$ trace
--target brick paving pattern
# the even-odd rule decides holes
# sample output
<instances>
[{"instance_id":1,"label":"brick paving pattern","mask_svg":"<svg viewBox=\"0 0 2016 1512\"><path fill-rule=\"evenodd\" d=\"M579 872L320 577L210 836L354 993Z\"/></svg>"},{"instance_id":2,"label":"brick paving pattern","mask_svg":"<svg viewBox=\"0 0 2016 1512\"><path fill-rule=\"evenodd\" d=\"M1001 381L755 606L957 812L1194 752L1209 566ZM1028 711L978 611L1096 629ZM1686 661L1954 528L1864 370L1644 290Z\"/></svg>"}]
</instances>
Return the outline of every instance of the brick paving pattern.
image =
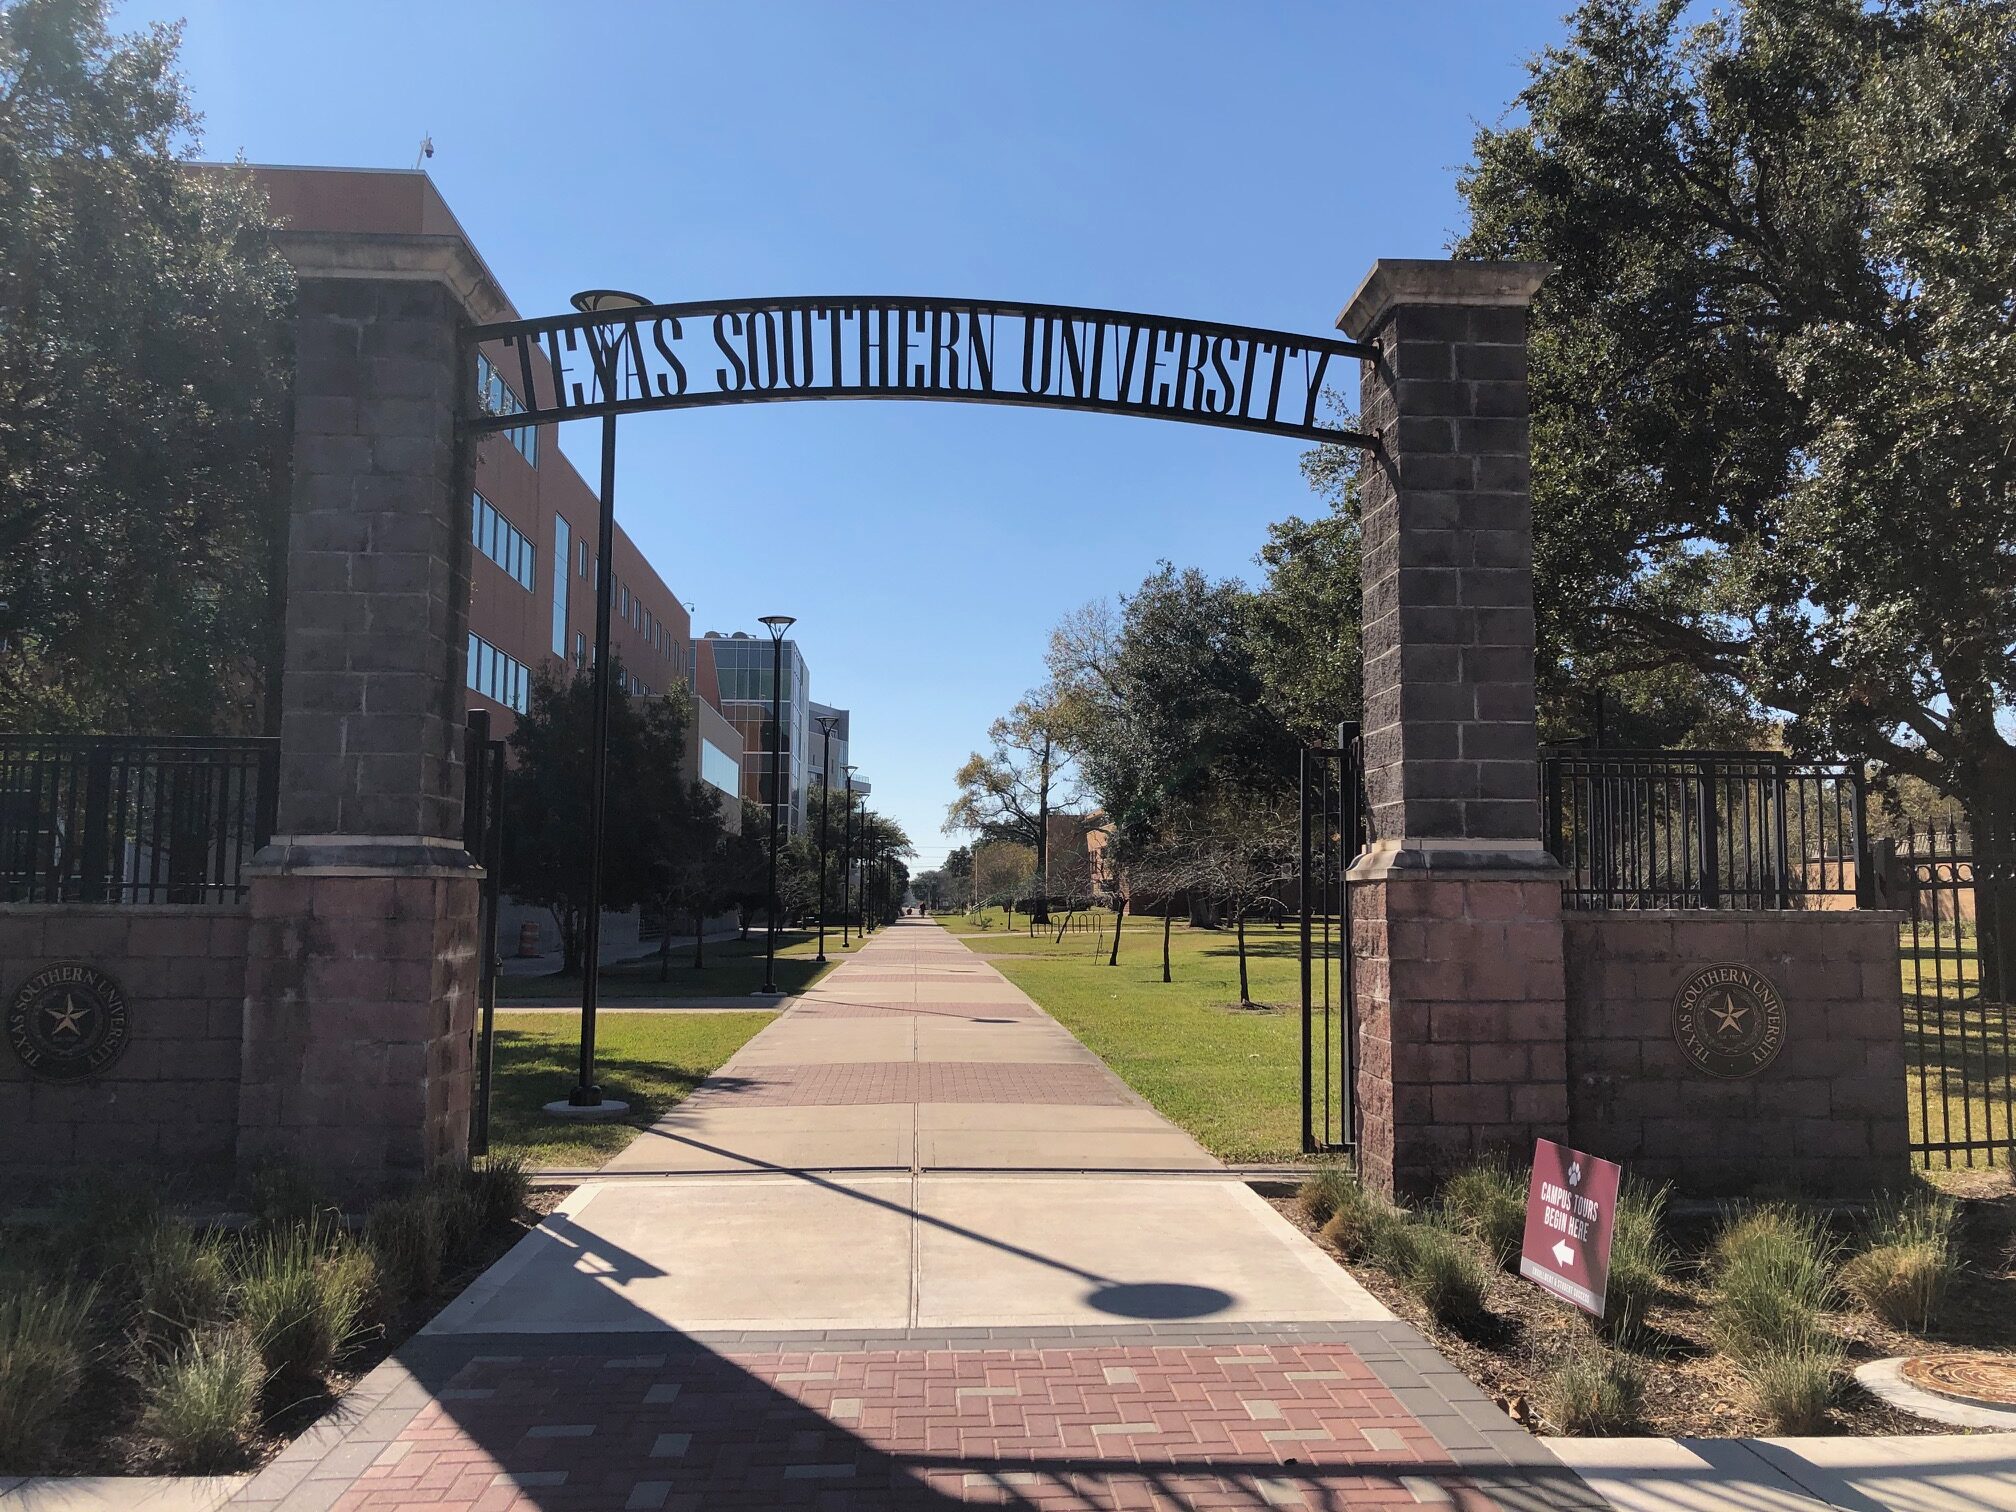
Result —
<instances>
[{"instance_id":1,"label":"brick paving pattern","mask_svg":"<svg viewBox=\"0 0 2016 1512\"><path fill-rule=\"evenodd\" d=\"M1457 1506L1479 1512L1502 1505L1485 1495L1344 1343L1240 1343L1201 1346L840 1351L670 1348L658 1353L546 1357L478 1356L462 1368L332 1503L337 1512L384 1512L423 1507L474 1512L570 1508L755 1509L798 1505L836 1511L999 1504L1050 1509Z\"/></svg>"}]
</instances>

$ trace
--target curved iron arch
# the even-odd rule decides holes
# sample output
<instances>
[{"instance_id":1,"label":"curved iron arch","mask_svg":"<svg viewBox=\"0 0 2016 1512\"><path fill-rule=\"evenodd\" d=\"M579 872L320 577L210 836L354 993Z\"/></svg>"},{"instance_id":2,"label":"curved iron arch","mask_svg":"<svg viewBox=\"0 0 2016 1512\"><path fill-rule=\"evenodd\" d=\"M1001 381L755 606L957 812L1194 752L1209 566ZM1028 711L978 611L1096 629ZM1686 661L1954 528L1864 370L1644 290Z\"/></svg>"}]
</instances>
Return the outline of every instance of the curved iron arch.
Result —
<instances>
[{"instance_id":1,"label":"curved iron arch","mask_svg":"<svg viewBox=\"0 0 2016 1512\"><path fill-rule=\"evenodd\" d=\"M499 323L473 328L472 342L505 349L491 359L519 408L496 402L465 421L466 430L483 432L629 413L745 403L839 399L912 399L1033 406L1145 417L1267 433L1310 442L1373 446L1374 436L1317 422L1334 363L1377 360L1372 344L1211 322L1086 307L901 296L798 296L660 305Z\"/></svg>"}]
</instances>

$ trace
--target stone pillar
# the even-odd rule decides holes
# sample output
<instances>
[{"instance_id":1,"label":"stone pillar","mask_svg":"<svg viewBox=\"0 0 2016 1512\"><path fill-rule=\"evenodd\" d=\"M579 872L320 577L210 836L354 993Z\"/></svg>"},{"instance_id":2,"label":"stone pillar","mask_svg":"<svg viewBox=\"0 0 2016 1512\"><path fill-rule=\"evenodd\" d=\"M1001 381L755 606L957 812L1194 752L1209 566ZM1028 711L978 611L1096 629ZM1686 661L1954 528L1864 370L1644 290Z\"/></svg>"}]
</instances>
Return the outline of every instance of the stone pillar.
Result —
<instances>
[{"instance_id":1,"label":"stone pillar","mask_svg":"<svg viewBox=\"0 0 2016 1512\"><path fill-rule=\"evenodd\" d=\"M474 394L465 325L498 305L480 268L458 237L294 236L285 245L297 268L296 375L277 832L253 871L239 1117L241 1166L273 1154L300 1160L345 1192L374 1190L466 1157L477 964L475 925L480 874L460 842L472 463L455 424Z\"/></svg>"},{"instance_id":2,"label":"stone pillar","mask_svg":"<svg viewBox=\"0 0 2016 1512\"><path fill-rule=\"evenodd\" d=\"M1548 271L1544 265L1379 260L1338 321L1351 338L1377 345L1381 357L1361 365L1361 428L1380 437L1363 486L1364 762L1373 840L1351 870L1359 1048L1360 1157L1365 1178L1386 1191L1420 1192L1444 1169L1494 1148L1524 1154L1535 1135L1563 1136L1568 1117L1559 868L1540 842L1524 307Z\"/></svg>"}]
</instances>

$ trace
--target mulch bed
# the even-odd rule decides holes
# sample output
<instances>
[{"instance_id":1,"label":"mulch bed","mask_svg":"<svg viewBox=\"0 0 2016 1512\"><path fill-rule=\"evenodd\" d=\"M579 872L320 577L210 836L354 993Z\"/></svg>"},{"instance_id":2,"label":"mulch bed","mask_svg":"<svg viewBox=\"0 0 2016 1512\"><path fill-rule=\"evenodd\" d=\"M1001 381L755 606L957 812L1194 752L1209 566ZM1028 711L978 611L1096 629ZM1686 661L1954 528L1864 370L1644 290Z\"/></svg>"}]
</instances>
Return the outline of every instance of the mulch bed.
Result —
<instances>
[{"instance_id":1,"label":"mulch bed","mask_svg":"<svg viewBox=\"0 0 2016 1512\"><path fill-rule=\"evenodd\" d=\"M315 1422L374 1367L385 1360L559 1205L572 1188L534 1188L519 1216L489 1229L472 1249L472 1257L445 1277L434 1291L375 1324L340 1361L338 1370L327 1379L326 1389L271 1413L248 1445L243 1470L257 1469ZM102 1358L91 1369L71 1411L65 1435L36 1473L48 1475L127 1475L163 1473L146 1446L127 1431L140 1409L136 1385L114 1359Z\"/></svg>"},{"instance_id":2,"label":"mulch bed","mask_svg":"<svg viewBox=\"0 0 2016 1512\"><path fill-rule=\"evenodd\" d=\"M1714 1352L1708 1329L1709 1288L1698 1261L1720 1224L1712 1215L1688 1215L1671 1219L1667 1232L1680 1257L1662 1300L1650 1310L1647 1340L1638 1351L1648 1367L1642 1420L1635 1432L1674 1437L1753 1437L1775 1431L1751 1406L1743 1378L1732 1363ZM1536 1433L1560 1432L1541 1412L1541 1383L1564 1353L1591 1340L1592 1328L1582 1315L1513 1274L1493 1269L1486 1296L1487 1318L1461 1333L1436 1323L1403 1285L1374 1264L1350 1262L1350 1273L1383 1304L1427 1335L1442 1353L1514 1418ZM2005 1172L1985 1180L1957 1186L1963 1209L1958 1238L1966 1265L1933 1332L1922 1337L1893 1329L1858 1309L1835 1316L1849 1370L1875 1359L1947 1348L2016 1353L2016 1191ZM1936 1434L1962 1431L1897 1409L1861 1389L1850 1376L1828 1418L1832 1431L1851 1435ZM1314 1233L1292 1199L1273 1199L1278 1210L1305 1233Z\"/></svg>"}]
</instances>

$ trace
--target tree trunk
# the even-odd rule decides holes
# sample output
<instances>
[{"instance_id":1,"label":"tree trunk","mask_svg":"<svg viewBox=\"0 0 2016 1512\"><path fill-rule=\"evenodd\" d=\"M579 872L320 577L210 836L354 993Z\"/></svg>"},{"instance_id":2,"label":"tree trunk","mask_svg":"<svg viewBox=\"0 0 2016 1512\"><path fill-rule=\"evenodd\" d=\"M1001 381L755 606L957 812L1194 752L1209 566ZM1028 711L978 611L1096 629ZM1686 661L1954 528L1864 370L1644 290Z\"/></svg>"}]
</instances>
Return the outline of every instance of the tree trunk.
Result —
<instances>
[{"instance_id":1,"label":"tree trunk","mask_svg":"<svg viewBox=\"0 0 2016 1512\"><path fill-rule=\"evenodd\" d=\"M573 909L554 908L552 912L560 934L563 960L562 975L580 975L582 942L577 912Z\"/></svg>"},{"instance_id":2,"label":"tree trunk","mask_svg":"<svg viewBox=\"0 0 2016 1512\"><path fill-rule=\"evenodd\" d=\"M1239 1001L1242 1008L1251 1007L1250 990L1246 949L1246 910L1242 907L1237 909L1235 916L1239 978Z\"/></svg>"},{"instance_id":3,"label":"tree trunk","mask_svg":"<svg viewBox=\"0 0 2016 1512\"><path fill-rule=\"evenodd\" d=\"M1048 788L1047 776L1043 789L1039 792L1036 845L1036 877L1038 894L1034 902L1033 922L1046 925L1050 922L1048 907L1049 894L1047 802Z\"/></svg>"},{"instance_id":4,"label":"tree trunk","mask_svg":"<svg viewBox=\"0 0 2016 1512\"><path fill-rule=\"evenodd\" d=\"M671 927L674 916L673 910L669 906L663 911L659 951L659 969L658 980L662 983L669 981L669 970Z\"/></svg>"},{"instance_id":5,"label":"tree trunk","mask_svg":"<svg viewBox=\"0 0 2016 1512\"><path fill-rule=\"evenodd\" d=\"M703 957L705 918L701 910L697 906L694 913L695 945L691 968L697 970L702 969L704 965Z\"/></svg>"},{"instance_id":6,"label":"tree trunk","mask_svg":"<svg viewBox=\"0 0 2016 1512\"><path fill-rule=\"evenodd\" d=\"M1170 936L1173 916L1169 900L1165 900L1163 917L1164 923L1162 942L1162 981L1169 984L1172 980L1170 965Z\"/></svg>"},{"instance_id":7,"label":"tree trunk","mask_svg":"<svg viewBox=\"0 0 2016 1512\"><path fill-rule=\"evenodd\" d=\"M1117 958L1120 941L1120 934L1124 920L1125 898L1122 894L1117 900L1114 915L1114 936L1108 961L1108 966L1117 966Z\"/></svg>"}]
</instances>

